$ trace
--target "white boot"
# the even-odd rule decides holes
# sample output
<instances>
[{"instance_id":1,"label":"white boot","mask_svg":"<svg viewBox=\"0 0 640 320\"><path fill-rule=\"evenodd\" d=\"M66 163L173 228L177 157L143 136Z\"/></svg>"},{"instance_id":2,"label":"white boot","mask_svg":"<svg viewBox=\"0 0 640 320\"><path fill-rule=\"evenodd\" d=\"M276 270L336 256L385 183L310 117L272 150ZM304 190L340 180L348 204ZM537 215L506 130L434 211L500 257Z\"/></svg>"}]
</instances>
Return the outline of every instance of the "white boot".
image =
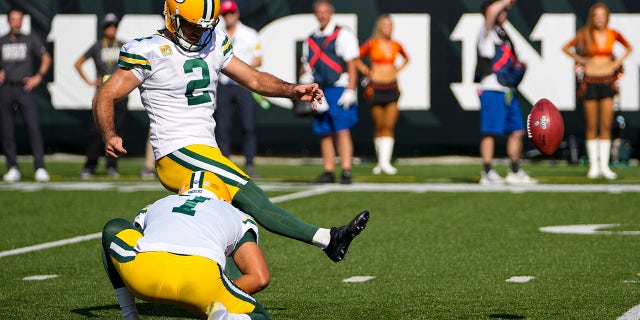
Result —
<instances>
[{"instance_id":1,"label":"white boot","mask_svg":"<svg viewBox=\"0 0 640 320\"><path fill-rule=\"evenodd\" d=\"M382 173L382 170L380 164L380 138L374 138L374 144L377 162L376 166L372 169L373 174L378 175Z\"/></svg>"},{"instance_id":2,"label":"white boot","mask_svg":"<svg viewBox=\"0 0 640 320\"><path fill-rule=\"evenodd\" d=\"M611 140L599 140L599 162L601 174L607 179L612 180L617 178L617 174L609 168L609 163L611 148Z\"/></svg>"},{"instance_id":3,"label":"white boot","mask_svg":"<svg viewBox=\"0 0 640 320\"><path fill-rule=\"evenodd\" d=\"M392 155L395 141L393 137L381 137L377 138L379 146L378 158L378 162L381 169L383 173L390 175L394 175L397 173L397 169L391 165Z\"/></svg>"},{"instance_id":4,"label":"white boot","mask_svg":"<svg viewBox=\"0 0 640 320\"><path fill-rule=\"evenodd\" d=\"M597 139L593 139L591 140L586 140L586 147L588 158L589 166L589 170L587 176L590 179L595 179L599 177L601 173L600 171L599 156L598 157L599 151L599 145Z\"/></svg>"}]
</instances>

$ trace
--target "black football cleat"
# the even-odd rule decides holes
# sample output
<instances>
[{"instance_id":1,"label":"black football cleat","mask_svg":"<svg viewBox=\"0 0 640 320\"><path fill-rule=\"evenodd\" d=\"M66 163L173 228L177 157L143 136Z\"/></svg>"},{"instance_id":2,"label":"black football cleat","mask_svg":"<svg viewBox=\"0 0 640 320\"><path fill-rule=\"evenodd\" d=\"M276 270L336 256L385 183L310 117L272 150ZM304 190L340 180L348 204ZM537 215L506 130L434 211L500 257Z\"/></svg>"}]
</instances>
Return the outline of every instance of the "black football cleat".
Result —
<instances>
[{"instance_id":1,"label":"black football cleat","mask_svg":"<svg viewBox=\"0 0 640 320\"><path fill-rule=\"evenodd\" d=\"M312 181L312 183L320 184L325 183L335 183L335 177L333 172L325 172Z\"/></svg>"},{"instance_id":2,"label":"black football cleat","mask_svg":"<svg viewBox=\"0 0 640 320\"><path fill-rule=\"evenodd\" d=\"M341 261L344 259L351 241L365 228L370 216L368 211L361 211L352 221L345 225L337 228L332 226L330 233L331 238L328 246L324 250L327 255L332 261L337 262Z\"/></svg>"}]
</instances>

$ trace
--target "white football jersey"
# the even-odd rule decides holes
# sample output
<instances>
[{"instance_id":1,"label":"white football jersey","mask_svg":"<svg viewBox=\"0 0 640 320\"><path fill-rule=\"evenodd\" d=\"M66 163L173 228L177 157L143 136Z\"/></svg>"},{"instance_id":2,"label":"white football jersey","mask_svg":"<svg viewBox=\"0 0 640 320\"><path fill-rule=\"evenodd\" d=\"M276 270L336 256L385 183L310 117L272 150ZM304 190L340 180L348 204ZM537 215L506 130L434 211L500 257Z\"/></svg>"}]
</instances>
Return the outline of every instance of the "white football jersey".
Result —
<instances>
[{"instance_id":1,"label":"white football jersey","mask_svg":"<svg viewBox=\"0 0 640 320\"><path fill-rule=\"evenodd\" d=\"M146 209L141 211L135 219L135 223L143 228L143 237L139 239L135 247L136 252L163 251L177 254L202 256L217 262L224 269L227 257L231 254L246 232L252 230L258 236L258 228L252 217L245 214L228 203L221 200L198 196L170 195L155 202Z\"/></svg>"},{"instance_id":2,"label":"white football jersey","mask_svg":"<svg viewBox=\"0 0 640 320\"><path fill-rule=\"evenodd\" d=\"M211 31L212 39L206 47L197 52L186 52L173 42L160 34L155 34L149 37L132 40L122 47L119 59L120 68L130 69L142 83L139 87L141 99L150 120L150 140L153 147L155 159L158 159L178 149L195 144L203 144L217 147L214 131L215 125L213 114L215 110L216 90L221 70L229 63L233 55L231 44L224 31Z\"/></svg>"}]
</instances>

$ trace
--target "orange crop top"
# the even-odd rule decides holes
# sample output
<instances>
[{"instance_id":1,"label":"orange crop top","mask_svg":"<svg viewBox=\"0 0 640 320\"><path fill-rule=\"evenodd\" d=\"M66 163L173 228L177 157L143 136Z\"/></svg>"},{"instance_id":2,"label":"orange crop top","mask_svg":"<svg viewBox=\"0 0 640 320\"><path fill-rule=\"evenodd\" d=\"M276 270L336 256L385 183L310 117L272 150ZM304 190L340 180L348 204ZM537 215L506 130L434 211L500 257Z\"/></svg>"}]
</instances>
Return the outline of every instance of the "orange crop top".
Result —
<instances>
[{"instance_id":1,"label":"orange crop top","mask_svg":"<svg viewBox=\"0 0 640 320\"><path fill-rule=\"evenodd\" d=\"M629 48L629 44L627 40L619 33L613 29L606 29L606 38L605 42L603 46L599 46L599 44L594 41L591 48L585 50L585 56L589 57L598 56L602 56L607 57L612 56L613 52L613 48L616 41L621 43L625 48ZM576 37L567 44L570 46L576 46Z\"/></svg>"},{"instance_id":2,"label":"orange crop top","mask_svg":"<svg viewBox=\"0 0 640 320\"><path fill-rule=\"evenodd\" d=\"M362 45L360 47L360 57L362 58L368 55L370 56L371 63L380 64L393 64L395 61L398 54L402 55L405 59L407 55L402 46L397 42L393 40L390 40L390 46L381 46L380 43L381 40L376 38L371 38Z\"/></svg>"}]
</instances>

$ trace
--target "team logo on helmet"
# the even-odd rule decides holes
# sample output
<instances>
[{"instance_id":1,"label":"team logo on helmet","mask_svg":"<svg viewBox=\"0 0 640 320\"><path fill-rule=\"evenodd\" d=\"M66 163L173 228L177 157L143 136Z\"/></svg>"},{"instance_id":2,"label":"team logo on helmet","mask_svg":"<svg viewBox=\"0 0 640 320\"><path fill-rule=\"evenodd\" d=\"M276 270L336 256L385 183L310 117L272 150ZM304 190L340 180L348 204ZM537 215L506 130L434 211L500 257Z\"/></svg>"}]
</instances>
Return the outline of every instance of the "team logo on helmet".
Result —
<instances>
[{"instance_id":1,"label":"team logo on helmet","mask_svg":"<svg viewBox=\"0 0 640 320\"><path fill-rule=\"evenodd\" d=\"M214 173L207 171L196 171L185 178L178 193L181 195L196 195L211 198L222 200L227 202L231 202L231 197L225 183Z\"/></svg>"}]
</instances>

